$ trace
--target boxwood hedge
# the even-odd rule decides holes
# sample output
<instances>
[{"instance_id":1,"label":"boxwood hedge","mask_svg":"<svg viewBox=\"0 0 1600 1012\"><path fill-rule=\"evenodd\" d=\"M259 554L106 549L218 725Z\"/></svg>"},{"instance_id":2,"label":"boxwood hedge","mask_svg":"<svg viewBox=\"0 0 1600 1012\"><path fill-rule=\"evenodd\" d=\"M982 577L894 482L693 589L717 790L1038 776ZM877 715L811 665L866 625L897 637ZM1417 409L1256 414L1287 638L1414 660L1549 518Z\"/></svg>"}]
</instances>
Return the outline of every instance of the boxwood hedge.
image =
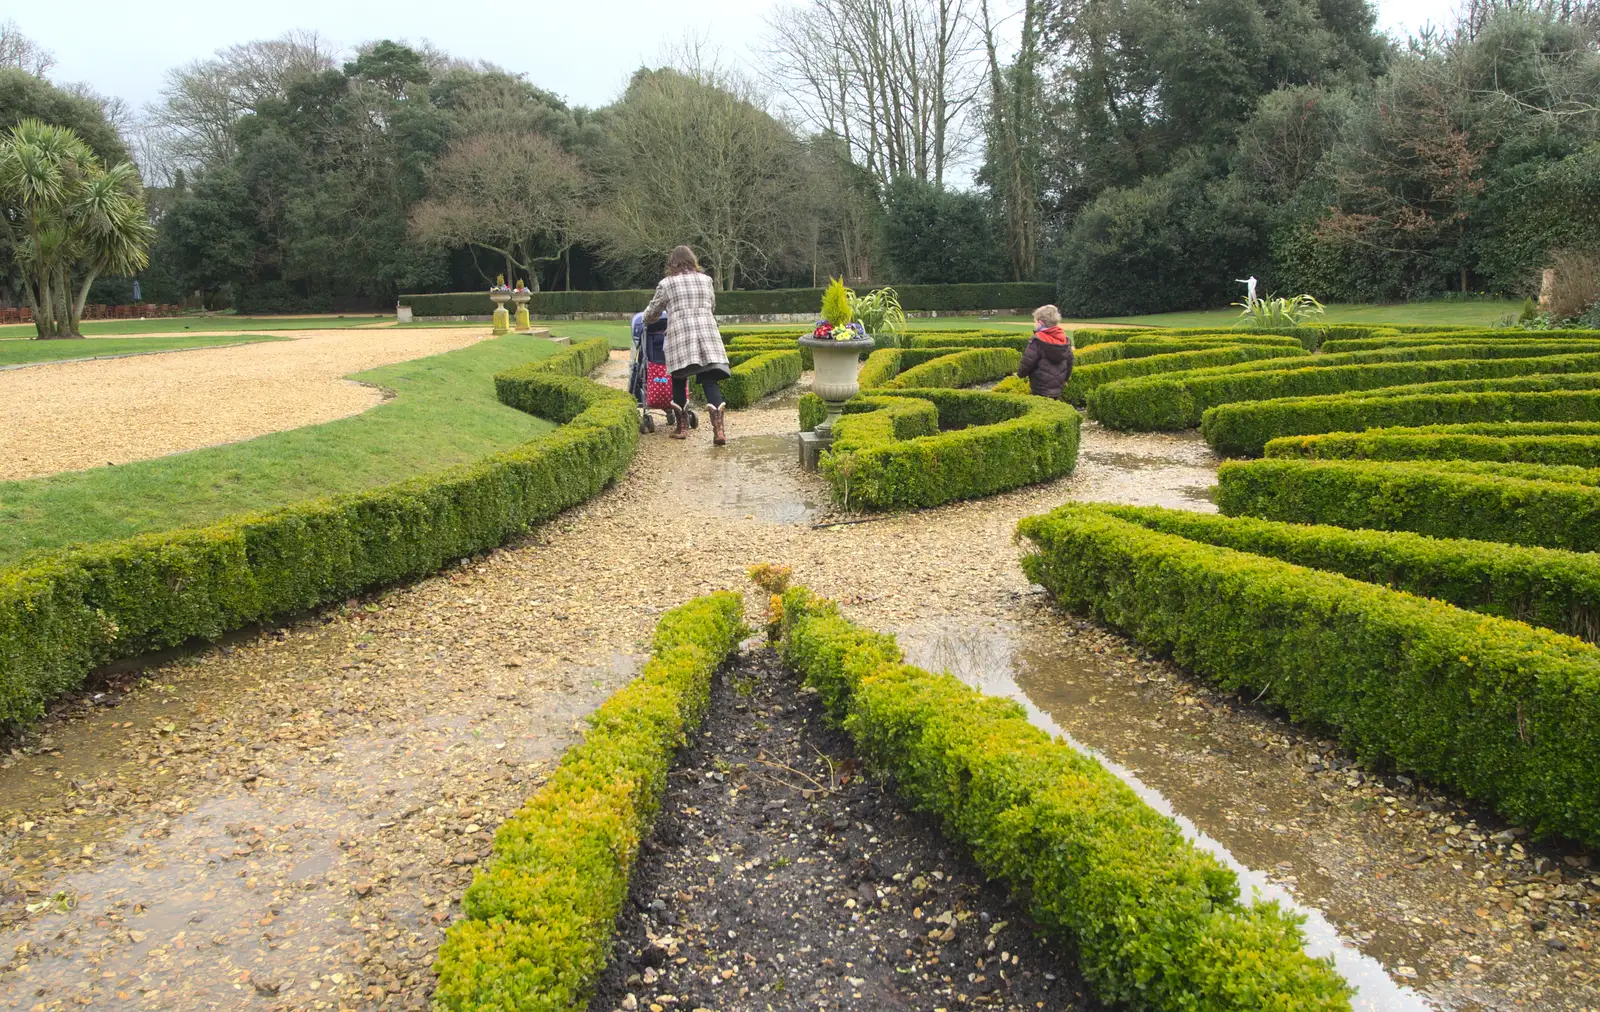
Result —
<instances>
[{"instance_id":1,"label":"boxwood hedge","mask_svg":"<svg viewBox=\"0 0 1600 1012\"><path fill-rule=\"evenodd\" d=\"M1490 330L1470 330L1429 334L1382 337L1328 339L1320 349L1328 354L1397 347L1419 346L1453 342L1481 343L1491 342L1509 346L1557 343L1570 346L1574 352L1600 343L1600 331L1524 332L1509 332L1503 329Z\"/></svg>"},{"instance_id":2,"label":"boxwood hedge","mask_svg":"<svg viewBox=\"0 0 1600 1012\"><path fill-rule=\"evenodd\" d=\"M1473 539L1587 552L1600 550L1600 488L1566 481L1550 481L1439 468L1427 463L1330 460L1267 459L1226 463L1219 469L1217 503L1224 513L1297 523L1329 524L1342 527L1408 531L1438 537Z\"/></svg>"},{"instance_id":3,"label":"boxwood hedge","mask_svg":"<svg viewBox=\"0 0 1600 1012\"><path fill-rule=\"evenodd\" d=\"M1069 405L1041 398L976 391L925 388L894 390L894 396L863 396L846 403L842 417L834 424L834 444L821 457L821 469L842 505L878 509L926 508L961 499L976 498L1059 477L1075 468L1079 441L1080 416Z\"/></svg>"},{"instance_id":4,"label":"boxwood hedge","mask_svg":"<svg viewBox=\"0 0 1600 1012\"><path fill-rule=\"evenodd\" d=\"M804 362L797 346L781 350L761 350L757 351L729 350L730 376L719 385L727 408L743 409L778 391L785 389L799 380ZM703 401L705 396L696 383L696 394Z\"/></svg>"},{"instance_id":5,"label":"boxwood hedge","mask_svg":"<svg viewBox=\"0 0 1600 1012\"><path fill-rule=\"evenodd\" d=\"M624 903L639 844L652 825L675 752L698 725L708 704L712 676L744 636L742 599L736 593L719 593L690 602L663 615L654 637L653 650L639 677L618 691L592 714L585 740L569 749L541 791L496 831L492 858L480 869L462 899L463 918L452 925L436 958L435 1007L454 1012L563 1012L584 1007L594 980L609 962L616 919Z\"/></svg>"},{"instance_id":6,"label":"boxwood hedge","mask_svg":"<svg viewBox=\"0 0 1600 1012\"><path fill-rule=\"evenodd\" d=\"M610 354L604 339L598 339L495 377L497 394L510 406L565 424L556 433L470 464L366 491L304 502L206 525L37 555L0 572L0 724L32 719L53 696L76 688L99 665L224 632L347 597L365 589L428 574L452 560L494 548L516 533L596 494L625 471L638 441L636 412L629 396L581 378Z\"/></svg>"},{"instance_id":7,"label":"boxwood hedge","mask_svg":"<svg viewBox=\"0 0 1600 1012\"><path fill-rule=\"evenodd\" d=\"M1169 351L1158 344L1136 343L1131 339L1126 345L1123 355L1116 361L1078 363L1075 358L1073 371L1062 398L1080 407L1085 405L1091 392L1106 384L1131 378L1270 359L1310 357L1298 344L1286 346L1262 343L1232 344Z\"/></svg>"},{"instance_id":8,"label":"boxwood hedge","mask_svg":"<svg viewBox=\"0 0 1600 1012\"><path fill-rule=\"evenodd\" d=\"M1208 409L1202 417L1202 434L1216 452L1229 456L1260 456L1268 442L1279 437L1391 427L1480 422L1545 421L1600 421L1600 374L1578 374L1564 377L1538 377L1459 384L1448 383L1418 387L1386 388L1365 393L1231 403ZM1481 388L1463 390L1462 385Z\"/></svg>"},{"instance_id":9,"label":"boxwood hedge","mask_svg":"<svg viewBox=\"0 0 1600 1012\"><path fill-rule=\"evenodd\" d=\"M1393 428L1276 438L1266 443L1263 456L1319 459L1434 460L1459 459L1600 467L1600 423L1570 423L1570 429L1535 434L1524 431L1492 434L1474 430L1485 426ZM1532 423L1548 430L1563 423ZM1440 431L1447 428L1467 431Z\"/></svg>"},{"instance_id":10,"label":"boxwood hedge","mask_svg":"<svg viewBox=\"0 0 1600 1012\"><path fill-rule=\"evenodd\" d=\"M1344 745L1370 764L1405 771L1458 790L1539 833L1557 833L1591 845L1600 841L1600 767L1592 759L1600 745L1600 650L1578 639L1343 577L1151 530L1089 506L1075 505L1023 521L1018 531L1034 545L1023 569L1070 611L1089 614L1222 687L1281 707L1296 719L1332 729Z\"/></svg>"},{"instance_id":11,"label":"boxwood hedge","mask_svg":"<svg viewBox=\"0 0 1600 1012\"><path fill-rule=\"evenodd\" d=\"M1149 529L1272 558L1443 601L1465 608L1548 628L1593 642L1600 637L1600 555L1472 540L1429 537L1408 532L1361 530L1215 515L1155 507L1099 506L1106 513Z\"/></svg>"},{"instance_id":12,"label":"boxwood hedge","mask_svg":"<svg viewBox=\"0 0 1600 1012\"><path fill-rule=\"evenodd\" d=\"M1328 962L1308 957L1294 917L1271 903L1241 904L1237 879L1215 858L1186 841L1174 821L1155 812L1099 763L1031 725L1020 705L975 691L954 678L904 665L894 639L853 626L832 605L797 587L783 597L782 650L785 659L814 686L870 764L891 775L896 790L912 805L937 819L946 835L969 849L986 874L1011 886L1043 930L1075 948L1085 980L1105 1004L1134 1009L1200 1009L1235 1012L1281 1009L1348 1010L1350 990Z\"/></svg>"},{"instance_id":13,"label":"boxwood hedge","mask_svg":"<svg viewBox=\"0 0 1600 1012\"><path fill-rule=\"evenodd\" d=\"M1379 350L1317 357L1305 360L1245 362L1239 365L1123 380L1097 388L1088 401L1089 414L1109 427L1139 431L1174 430L1200 425L1205 409L1234 402L1334 394L1422 383L1566 373L1590 373L1600 369L1600 351L1572 355L1550 345L1520 346L1462 344Z\"/></svg>"},{"instance_id":14,"label":"boxwood hedge","mask_svg":"<svg viewBox=\"0 0 1600 1012\"><path fill-rule=\"evenodd\" d=\"M909 312L921 312L1028 309L1054 300L1054 286L1047 283L968 283L960 284L894 286L903 309ZM643 310L653 296L653 289L598 291L550 291L533 293L527 307L535 317L593 313L630 314ZM808 314L816 312L821 303L823 288L724 291L716 293L717 314L742 315ZM493 306L484 291L428 294L403 294L397 299L399 305L410 306L416 316L489 315Z\"/></svg>"}]
</instances>

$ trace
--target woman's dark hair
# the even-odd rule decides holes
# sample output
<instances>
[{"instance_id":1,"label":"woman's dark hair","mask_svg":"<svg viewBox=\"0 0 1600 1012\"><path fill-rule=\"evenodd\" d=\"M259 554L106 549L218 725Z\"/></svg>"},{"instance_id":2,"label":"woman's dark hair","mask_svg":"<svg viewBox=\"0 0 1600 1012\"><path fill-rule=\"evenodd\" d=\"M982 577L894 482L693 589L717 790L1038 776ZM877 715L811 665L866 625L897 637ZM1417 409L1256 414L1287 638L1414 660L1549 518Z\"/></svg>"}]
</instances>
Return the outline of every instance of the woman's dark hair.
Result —
<instances>
[{"instance_id":1,"label":"woman's dark hair","mask_svg":"<svg viewBox=\"0 0 1600 1012\"><path fill-rule=\"evenodd\" d=\"M673 250L669 256L666 268L666 275L671 276L684 273L698 272L700 268L695 253L688 245L680 245Z\"/></svg>"}]
</instances>

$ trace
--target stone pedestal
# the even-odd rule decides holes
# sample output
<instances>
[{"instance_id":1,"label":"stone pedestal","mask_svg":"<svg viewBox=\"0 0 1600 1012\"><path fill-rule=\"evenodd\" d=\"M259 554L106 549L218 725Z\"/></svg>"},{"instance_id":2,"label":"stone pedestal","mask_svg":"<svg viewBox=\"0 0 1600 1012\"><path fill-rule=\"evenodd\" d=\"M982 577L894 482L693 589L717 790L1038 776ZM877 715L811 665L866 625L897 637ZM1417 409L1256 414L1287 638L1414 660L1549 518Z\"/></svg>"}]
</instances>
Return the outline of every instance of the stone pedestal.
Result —
<instances>
[{"instance_id":1,"label":"stone pedestal","mask_svg":"<svg viewBox=\"0 0 1600 1012\"><path fill-rule=\"evenodd\" d=\"M492 292L489 296L496 307L492 319L492 333L497 336L508 334L510 330L510 315L504 304L510 299L509 293L501 292Z\"/></svg>"},{"instance_id":2,"label":"stone pedestal","mask_svg":"<svg viewBox=\"0 0 1600 1012\"><path fill-rule=\"evenodd\" d=\"M515 323L518 333L529 334L533 331L527 305L532 295L527 292L513 292L512 301L516 305L515 318Z\"/></svg>"},{"instance_id":3,"label":"stone pedestal","mask_svg":"<svg viewBox=\"0 0 1600 1012\"><path fill-rule=\"evenodd\" d=\"M832 445L833 438L830 431L799 432L797 441L799 463L804 470L815 471L819 466L821 453Z\"/></svg>"},{"instance_id":4,"label":"stone pedestal","mask_svg":"<svg viewBox=\"0 0 1600 1012\"><path fill-rule=\"evenodd\" d=\"M397 305L397 322L404 323L413 321L413 308L408 305Z\"/></svg>"}]
</instances>

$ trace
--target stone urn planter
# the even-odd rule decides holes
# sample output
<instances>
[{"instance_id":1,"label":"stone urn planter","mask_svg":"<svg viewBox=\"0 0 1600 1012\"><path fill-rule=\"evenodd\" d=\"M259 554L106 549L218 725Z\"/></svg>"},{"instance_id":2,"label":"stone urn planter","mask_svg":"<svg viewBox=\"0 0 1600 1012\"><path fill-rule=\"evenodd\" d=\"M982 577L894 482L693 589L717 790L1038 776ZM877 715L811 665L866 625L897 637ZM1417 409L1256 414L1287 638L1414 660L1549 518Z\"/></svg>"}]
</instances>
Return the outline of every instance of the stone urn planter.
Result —
<instances>
[{"instance_id":1,"label":"stone urn planter","mask_svg":"<svg viewBox=\"0 0 1600 1012\"><path fill-rule=\"evenodd\" d=\"M527 306L531 298L531 291L527 289L517 289L512 292L511 298L516 307L515 314L515 325L518 332L524 334L532 333L531 320Z\"/></svg>"},{"instance_id":2,"label":"stone urn planter","mask_svg":"<svg viewBox=\"0 0 1600 1012\"><path fill-rule=\"evenodd\" d=\"M492 331L494 335L503 335L510 332L510 314L504 306L511 297L510 290L490 291L489 296L496 307L493 313L493 324Z\"/></svg>"},{"instance_id":3,"label":"stone urn planter","mask_svg":"<svg viewBox=\"0 0 1600 1012\"><path fill-rule=\"evenodd\" d=\"M841 415L843 404L859 392L858 369L861 354L873 350L874 342L870 339L837 340L805 336L798 339L801 345L811 350L815 365L813 391L826 402L828 413L826 420L818 427L818 433L831 434L832 423Z\"/></svg>"}]
</instances>

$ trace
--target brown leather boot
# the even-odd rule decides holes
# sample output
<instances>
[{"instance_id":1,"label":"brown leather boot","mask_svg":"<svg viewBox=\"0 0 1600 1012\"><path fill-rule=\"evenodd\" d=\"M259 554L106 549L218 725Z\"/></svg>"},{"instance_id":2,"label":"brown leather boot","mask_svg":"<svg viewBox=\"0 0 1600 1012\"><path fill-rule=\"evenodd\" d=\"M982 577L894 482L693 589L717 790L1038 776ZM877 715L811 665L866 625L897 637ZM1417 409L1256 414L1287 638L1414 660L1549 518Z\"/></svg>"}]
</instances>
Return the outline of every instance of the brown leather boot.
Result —
<instances>
[{"instance_id":1,"label":"brown leather boot","mask_svg":"<svg viewBox=\"0 0 1600 1012\"><path fill-rule=\"evenodd\" d=\"M706 406L712 424L715 446L726 446L725 421L725 413L726 409L725 404L716 407Z\"/></svg>"},{"instance_id":2,"label":"brown leather boot","mask_svg":"<svg viewBox=\"0 0 1600 1012\"><path fill-rule=\"evenodd\" d=\"M675 418L675 427L670 434L670 438L680 440L687 439L688 419L688 412L685 406L673 403L672 407Z\"/></svg>"}]
</instances>

